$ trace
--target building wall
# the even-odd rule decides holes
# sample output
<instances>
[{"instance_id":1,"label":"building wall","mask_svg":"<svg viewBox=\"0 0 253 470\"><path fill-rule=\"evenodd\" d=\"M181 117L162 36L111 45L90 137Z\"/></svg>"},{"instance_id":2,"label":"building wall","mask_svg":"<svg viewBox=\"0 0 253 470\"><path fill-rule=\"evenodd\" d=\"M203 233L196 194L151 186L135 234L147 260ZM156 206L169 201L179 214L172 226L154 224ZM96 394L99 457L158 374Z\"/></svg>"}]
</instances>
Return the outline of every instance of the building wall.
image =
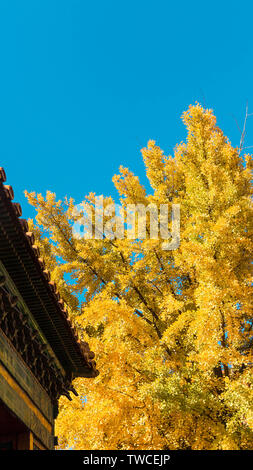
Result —
<instances>
[{"instance_id":1,"label":"building wall","mask_svg":"<svg viewBox=\"0 0 253 470\"><path fill-rule=\"evenodd\" d=\"M0 399L8 408L31 432L34 439L37 443L37 447L41 446L50 449L54 449L54 418L53 405L48 395L31 372L3 332L0 329ZM2 434L4 430L0 430Z\"/></svg>"}]
</instances>

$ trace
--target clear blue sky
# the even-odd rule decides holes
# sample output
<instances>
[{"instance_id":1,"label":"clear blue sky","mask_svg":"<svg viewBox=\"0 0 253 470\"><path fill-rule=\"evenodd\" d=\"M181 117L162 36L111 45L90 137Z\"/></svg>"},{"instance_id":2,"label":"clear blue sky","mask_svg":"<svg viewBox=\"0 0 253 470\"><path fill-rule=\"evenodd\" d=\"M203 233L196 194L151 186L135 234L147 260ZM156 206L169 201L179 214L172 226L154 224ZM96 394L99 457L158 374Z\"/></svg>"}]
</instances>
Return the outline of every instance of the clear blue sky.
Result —
<instances>
[{"instance_id":1,"label":"clear blue sky","mask_svg":"<svg viewBox=\"0 0 253 470\"><path fill-rule=\"evenodd\" d=\"M193 1L105 0L92 1L80 0L0 0L0 165L5 167L9 183L14 187L16 201L21 202L25 218L33 215L33 210L27 203L23 194L24 188L44 193L48 189L55 191L58 197L71 196L78 202L90 191L107 195L115 193L111 179L121 163L135 171L145 181L145 174L140 152L149 139L155 139L166 153L171 153L176 143L185 138L185 130L180 118L183 110L196 101L214 109L221 127L235 145L239 145L240 135L233 117L242 123L247 99L249 103L249 112L253 112L253 35L252 31L253 5L250 1L225 1L199 2ZM253 115L248 122L247 145L253 145Z\"/></svg>"}]
</instances>

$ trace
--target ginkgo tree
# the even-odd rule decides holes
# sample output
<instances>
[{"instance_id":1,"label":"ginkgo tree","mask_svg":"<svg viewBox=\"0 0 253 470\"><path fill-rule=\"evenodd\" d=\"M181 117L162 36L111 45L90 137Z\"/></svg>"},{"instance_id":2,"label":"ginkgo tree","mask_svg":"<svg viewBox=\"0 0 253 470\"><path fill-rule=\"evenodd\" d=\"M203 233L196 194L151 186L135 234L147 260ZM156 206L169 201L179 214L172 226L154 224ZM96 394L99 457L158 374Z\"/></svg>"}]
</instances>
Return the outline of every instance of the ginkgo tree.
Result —
<instances>
[{"instance_id":1,"label":"ginkgo tree","mask_svg":"<svg viewBox=\"0 0 253 470\"><path fill-rule=\"evenodd\" d=\"M149 195L136 176L126 168L120 168L120 174L113 177L124 210L128 204L168 204L170 213L173 204L180 204L180 245L174 250L163 249L161 236L154 240L148 236L150 227L147 223L147 237L142 239L102 237L98 239L74 236L73 225L78 219L74 199L57 200L55 194L48 192L45 197L34 193L27 194L28 200L37 210L36 222L30 221L46 263L81 335L95 353L99 375L96 379L76 379L74 383L79 395L69 402L64 396L61 400L57 428L60 448L95 449L253 449L252 367L253 323L252 251L253 247L252 158L233 146L217 125L213 112L195 104L182 115L187 129L187 140L176 147L173 156L166 156L153 140L141 151L152 191ZM84 200L94 214L96 194L89 194ZM103 201L104 207L113 202L112 198L106 196Z\"/></svg>"}]
</instances>

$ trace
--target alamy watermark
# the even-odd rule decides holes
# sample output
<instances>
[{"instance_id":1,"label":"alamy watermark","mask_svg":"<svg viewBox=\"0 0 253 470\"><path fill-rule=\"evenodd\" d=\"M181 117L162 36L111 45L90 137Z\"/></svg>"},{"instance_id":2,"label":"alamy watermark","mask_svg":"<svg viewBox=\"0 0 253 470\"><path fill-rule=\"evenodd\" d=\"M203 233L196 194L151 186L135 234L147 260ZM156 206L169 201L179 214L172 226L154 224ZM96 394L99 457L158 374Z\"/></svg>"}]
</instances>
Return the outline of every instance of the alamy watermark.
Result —
<instances>
[{"instance_id":1,"label":"alamy watermark","mask_svg":"<svg viewBox=\"0 0 253 470\"><path fill-rule=\"evenodd\" d=\"M73 227L73 233L75 237L89 239L107 239L114 240L118 239L141 240L148 238L154 240L162 240L162 249L167 250L174 250L178 248L180 243L180 204L163 204L157 205L151 202L149 205L139 204L128 204L124 207L119 204L113 203L105 205L103 196L96 196L93 208L88 203L84 202L74 207L73 215L75 219Z\"/></svg>"}]
</instances>

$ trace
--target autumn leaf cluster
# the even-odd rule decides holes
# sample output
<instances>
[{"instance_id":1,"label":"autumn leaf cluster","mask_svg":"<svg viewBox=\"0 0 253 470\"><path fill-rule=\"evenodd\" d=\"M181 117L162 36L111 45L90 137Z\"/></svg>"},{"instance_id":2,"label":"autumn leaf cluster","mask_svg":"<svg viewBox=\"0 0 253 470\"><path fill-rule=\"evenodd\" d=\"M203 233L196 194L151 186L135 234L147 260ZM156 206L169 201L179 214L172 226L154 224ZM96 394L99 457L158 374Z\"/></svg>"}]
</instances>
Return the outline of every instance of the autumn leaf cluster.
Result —
<instances>
[{"instance_id":1,"label":"autumn leaf cluster","mask_svg":"<svg viewBox=\"0 0 253 470\"><path fill-rule=\"evenodd\" d=\"M91 449L253 449L252 364L253 327L252 290L253 215L252 196L252 160L250 155L241 155L238 148L234 148L218 126L213 112L196 104L183 113L183 121L187 129L187 141L176 146L173 156L168 156L151 140L142 153L152 191L149 195L137 177L127 168L120 168L120 173L113 178L123 208L128 204L168 204L171 211L173 204L180 204L180 246L175 250L163 250L161 239L92 239L78 238L73 235L73 223L77 221L73 199L57 200L55 194L48 192L45 197L34 193L27 194L28 200L37 210L36 222L31 222L47 265L82 337L95 353L100 375L95 379L75 379L75 386L79 394L71 403L62 397L57 425L60 448ZM94 211L95 193L84 198L84 204ZM112 198L104 197L104 205L112 203Z\"/></svg>"}]
</instances>

